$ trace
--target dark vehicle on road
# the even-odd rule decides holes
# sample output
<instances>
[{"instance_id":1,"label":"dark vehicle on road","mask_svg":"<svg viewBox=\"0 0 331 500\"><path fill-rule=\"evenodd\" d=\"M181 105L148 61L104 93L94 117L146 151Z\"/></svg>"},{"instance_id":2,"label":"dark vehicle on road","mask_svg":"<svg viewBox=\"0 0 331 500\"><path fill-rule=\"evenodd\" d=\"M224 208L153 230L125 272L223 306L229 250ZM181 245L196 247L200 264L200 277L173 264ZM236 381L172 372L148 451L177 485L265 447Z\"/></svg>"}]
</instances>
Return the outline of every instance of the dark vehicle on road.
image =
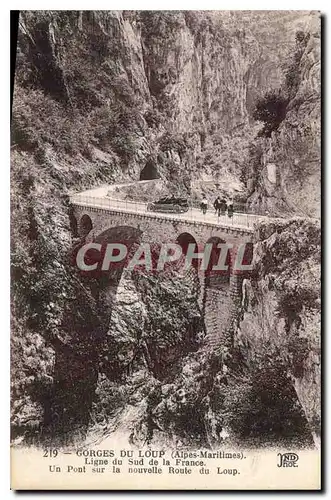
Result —
<instances>
[{"instance_id":1,"label":"dark vehicle on road","mask_svg":"<svg viewBox=\"0 0 331 500\"><path fill-rule=\"evenodd\" d=\"M155 202L149 203L147 206L147 210L151 211L167 213L183 213L189 211L189 205L187 199L183 198L169 197L165 197Z\"/></svg>"}]
</instances>

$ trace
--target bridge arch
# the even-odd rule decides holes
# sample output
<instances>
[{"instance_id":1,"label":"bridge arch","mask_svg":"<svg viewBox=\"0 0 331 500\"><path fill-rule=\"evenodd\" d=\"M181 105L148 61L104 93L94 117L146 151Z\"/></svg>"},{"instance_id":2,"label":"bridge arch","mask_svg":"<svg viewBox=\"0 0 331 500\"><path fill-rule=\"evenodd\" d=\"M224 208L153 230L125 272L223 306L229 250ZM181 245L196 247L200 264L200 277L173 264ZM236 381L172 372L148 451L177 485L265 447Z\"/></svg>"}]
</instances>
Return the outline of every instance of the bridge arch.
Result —
<instances>
[{"instance_id":1,"label":"bridge arch","mask_svg":"<svg viewBox=\"0 0 331 500\"><path fill-rule=\"evenodd\" d=\"M196 240L192 234L187 232L182 232L184 233L179 234L176 240L176 243L180 245L182 249L183 256L184 258L187 254L189 244L194 244L194 252L198 252L198 245ZM192 266L196 268L198 267L198 259L193 259L192 262Z\"/></svg>"},{"instance_id":2,"label":"bridge arch","mask_svg":"<svg viewBox=\"0 0 331 500\"><path fill-rule=\"evenodd\" d=\"M86 237L90 232L93 228L93 224L91 219L89 215L85 214L81 217L79 224L79 235L83 237Z\"/></svg>"},{"instance_id":3,"label":"bridge arch","mask_svg":"<svg viewBox=\"0 0 331 500\"><path fill-rule=\"evenodd\" d=\"M126 267L129 260L141 241L142 232L138 229L132 226L126 225L119 226L114 226L107 229L98 234L95 238L95 242L101 244L101 254L100 261L103 262L108 243L124 245L126 249L126 255L122 260L117 263L110 263L107 269L100 273L106 283L108 278L118 283L121 277L124 268ZM119 251L114 248L114 256L119 255Z\"/></svg>"},{"instance_id":4,"label":"bridge arch","mask_svg":"<svg viewBox=\"0 0 331 500\"><path fill-rule=\"evenodd\" d=\"M140 181L147 180L151 180L158 179L161 177L160 176L154 161L152 160L148 160L145 166L142 170L140 174Z\"/></svg>"},{"instance_id":5,"label":"bridge arch","mask_svg":"<svg viewBox=\"0 0 331 500\"><path fill-rule=\"evenodd\" d=\"M226 270L219 270L213 271L213 267L216 266L219 260L221 253L225 251L225 249L219 248L218 245L223 244L227 244L225 240L217 236L212 236L207 240L206 244L211 244L212 248L210 257L208 267L206 271L206 286L216 288L225 288L230 286L230 280L232 264L231 253L230 248L227 252L225 264L229 268Z\"/></svg>"}]
</instances>

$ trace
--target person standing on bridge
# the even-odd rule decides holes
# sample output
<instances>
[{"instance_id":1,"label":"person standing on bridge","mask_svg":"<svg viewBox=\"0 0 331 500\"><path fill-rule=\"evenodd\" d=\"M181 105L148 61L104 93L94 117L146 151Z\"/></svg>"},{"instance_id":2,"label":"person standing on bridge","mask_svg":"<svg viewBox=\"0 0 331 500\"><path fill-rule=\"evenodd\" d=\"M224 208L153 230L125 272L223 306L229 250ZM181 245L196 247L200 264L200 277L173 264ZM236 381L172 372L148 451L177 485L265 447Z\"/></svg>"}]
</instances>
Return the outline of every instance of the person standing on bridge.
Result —
<instances>
[{"instance_id":1,"label":"person standing on bridge","mask_svg":"<svg viewBox=\"0 0 331 500\"><path fill-rule=\"evenodd\" d=\"M213 205L215 209L215 212L218 216L219 218L220 214L221 206L221 201L219 195L215 200Z\"/></svg>"},{"instance_id":2,"label":"person standing on bridge","mask_svg":"<svg viewBox=\"0 0 331 500\"><path fill-rule=\"evenodd\" d=\"M231 201L228 205L227 209L228 213L228 217L231 218L233 217L234 208L233 207L233 202Z\"/></svg>"},{"instance_id":3,"label":"person standing on bridge","mask_svg":"<svg viewBox=\"0 0 331 500\"><path fill-rule=\"evenodd\" d=\"M222 198L221 202L220 200L220 213L221 215L225 215L227 207L227 203L225 198Z\"/></svg>"},{"instance_id":4,"label":"person standing on bridge","mask_svg":"<svg viewBox=\"0 0 331 500\"><path fill-rule=\"evenodd\" d=\"M206 214L208 206L208 202L205 196L204 196L201 202L201 209L204 215L205 214Z\"/></svg>"}]
</instances>

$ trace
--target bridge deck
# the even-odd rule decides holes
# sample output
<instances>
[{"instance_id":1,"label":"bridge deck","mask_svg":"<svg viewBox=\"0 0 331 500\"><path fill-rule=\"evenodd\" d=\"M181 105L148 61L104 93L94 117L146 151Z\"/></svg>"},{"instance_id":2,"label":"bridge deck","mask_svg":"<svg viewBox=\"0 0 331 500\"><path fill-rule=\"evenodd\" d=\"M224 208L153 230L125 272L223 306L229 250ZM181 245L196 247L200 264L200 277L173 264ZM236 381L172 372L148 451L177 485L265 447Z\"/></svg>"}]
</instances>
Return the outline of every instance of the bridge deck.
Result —
<instances>
[{"instance_id":1,"label":"bridge deck","mask_svg":"<svg viewBox=\"0 0 331 500\"><path fill-rule=\"evenodd\" d=\"M104 191L101 190L95 195L92 190L87 192L75 194L70 197L70 201L73 205L100 209L111 212L118 212L142 215L147 217L168 220L172 221L177 220L182 222L204 224L210 225L216 227L231 227L247 231L248 232L253 232L254 224L265 217L259 215L239 213L234 213L232 217L223 214L219 218L213 209L209 209L205 215L199 209L191 207L186 213L172 213L154 212L147 209L147 203L115 199L104 195Z\"/></svg>"}]
</instances>

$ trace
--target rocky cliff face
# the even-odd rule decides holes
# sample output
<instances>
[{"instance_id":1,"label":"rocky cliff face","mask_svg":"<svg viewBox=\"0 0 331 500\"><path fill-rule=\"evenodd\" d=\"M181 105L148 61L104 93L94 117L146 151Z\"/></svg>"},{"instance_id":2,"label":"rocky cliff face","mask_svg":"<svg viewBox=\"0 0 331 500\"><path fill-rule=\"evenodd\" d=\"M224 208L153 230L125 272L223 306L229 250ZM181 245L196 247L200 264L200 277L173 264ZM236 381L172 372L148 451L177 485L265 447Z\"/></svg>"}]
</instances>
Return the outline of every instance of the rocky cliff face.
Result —
<instances>
[{"instance_id":1,"label":"rocky cliff face","mask_svg":"<svg viewBox=\"0 0 331 500\"><path fill-rule=\"evenodd\" d=\"M238 347L247 363L251 366L261 361L271 368L278 366L294 388L307 418L313 438L318 442L320 434L320 395L319 391L321 371L320 362L320 232L318 224L298 219L293 219L286 222L261 225L256 234L257 241L253 260L254 270L252 279L243 282L242 317L235 338Z\"/></svg>"},{"instance_id":2,"label":"rocky cliff face","mask_svg":"<svg viewBox=\"0 0 331 500\"><path fill-rule=\"evenodd\" d=\"M302 51L297 46L294 58L295 62L290 71L296 67L297 74L296 81L292 83L292 74L287 72L287 77L291 84L288 90L289 96L285 118L276 132L272 134L271 138L263 140L260 145L259 172L254 192L250 199L250 203L254 206L263 208L274 214L293 213L310 217L320 217L320 175L321 153L320 130L321 125L320 92L320 35L319 24L316 19L312 24L308 39Z\"/></svg>"},{"instance_id":3,"label":"rocky cliff face","mask_svg":"<svg viewBox=\"0 0 331 500\"><path fill-rule=\"evenodd\" d=\"M242 171L249 160L249 147L260 126L251 118L255 99L269 89L279 87L284 80L283 63L295 46L295 34L298 30L317 31L318 17L307 12L276 12L246 13L224 12L118 12L21 13L17 79L17 108L21 98L35 116L35 131L26 130L27 118L23 110L18 110L16 141L30 133L30 143L48 143L57 157L60 146L78 157L82 165L87 162L106 170L112 165L111 173L121 179L127 177L138 179L143 168L149 164L155 167L157 174L171 182L175 179L188 188L191 181L202 179L219 182L219 188L231 195L233 191L247 197L245 186L240 183ZM312 37L300 70L300 88L296 97L307 107L318 100L318 41ZM269 153L270 148L277 154L294 140L293 119L301 123L306 109L290 111L294 105L292 101L287 122L281 135L275 139L272 147L268 144L263 147L265 165L275 161ZM281 181L286 184L286 155L276 161ZM47 107L54 121L52 135L44 129ZM27 96L20 90L32 87L36 95ZM299 170L308 161L293 158ZM317 107L312 116L316 129ZM274 195L265 189L265 197ZM315 172L316 164L309 167ZM314 138L317 130L311 130Z\"/></svg>"}]
</instances>

